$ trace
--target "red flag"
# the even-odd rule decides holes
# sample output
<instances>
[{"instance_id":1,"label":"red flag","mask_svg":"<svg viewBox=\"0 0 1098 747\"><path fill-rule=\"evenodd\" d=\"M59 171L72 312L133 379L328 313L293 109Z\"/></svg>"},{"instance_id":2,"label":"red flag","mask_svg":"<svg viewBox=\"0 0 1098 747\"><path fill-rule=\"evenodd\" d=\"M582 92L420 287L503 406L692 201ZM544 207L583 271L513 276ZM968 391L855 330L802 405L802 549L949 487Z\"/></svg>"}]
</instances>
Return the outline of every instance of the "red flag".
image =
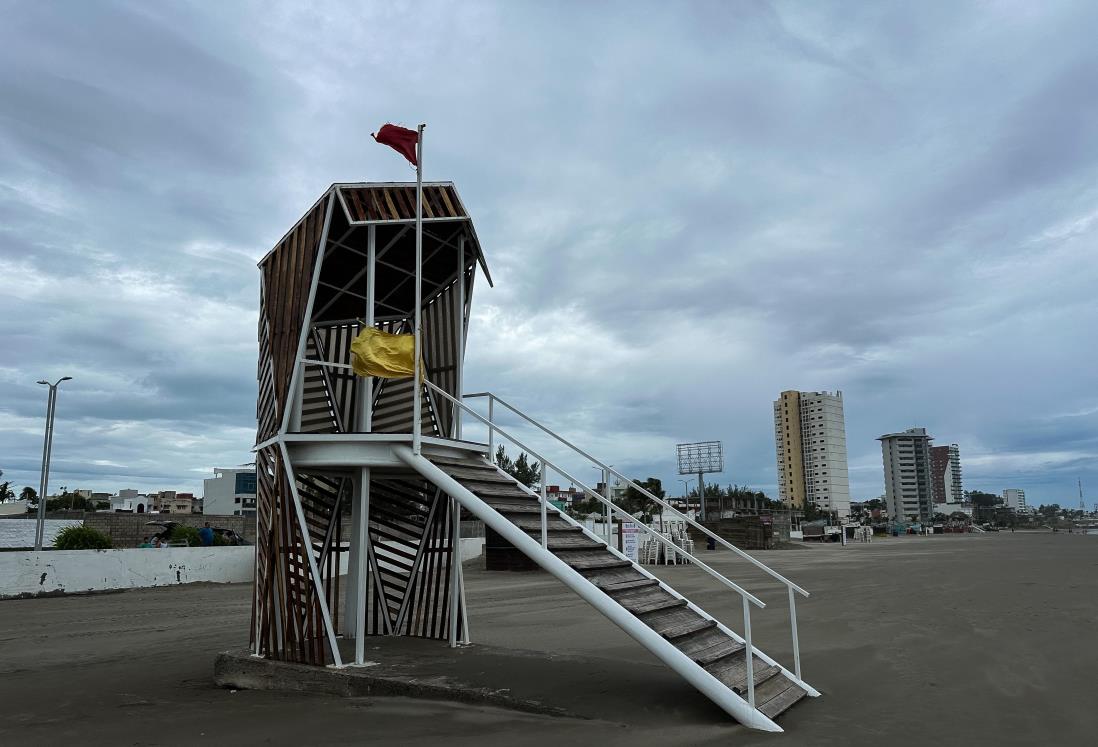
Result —
<instances>
[{"instance_id":1,"label":"red flag","mask_svg":"<svg viewBox=\"0 0 1098 747\"><path fill-rule=\"evenodd\" d=\"M413 166L417 166L416 146L418 142L418 131L404 128L390 124L385 124L372 136L377 142L391 147L406 158Z\"/></svg>"}]
</instances>

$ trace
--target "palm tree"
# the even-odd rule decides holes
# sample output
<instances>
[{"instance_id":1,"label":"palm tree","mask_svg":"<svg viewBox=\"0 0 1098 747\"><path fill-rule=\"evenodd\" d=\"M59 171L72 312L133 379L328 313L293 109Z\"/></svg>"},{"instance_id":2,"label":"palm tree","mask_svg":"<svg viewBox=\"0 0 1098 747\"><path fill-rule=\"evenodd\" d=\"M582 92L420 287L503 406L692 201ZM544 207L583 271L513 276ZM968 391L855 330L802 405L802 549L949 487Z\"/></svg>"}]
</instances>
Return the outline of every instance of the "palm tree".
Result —
<instances>
[{"instance_id":1,"label":"palm tree","mask_svg":"<svg viewBox=\"0 0 1098 747\"><path fill-rule=\"evenodd\" d=\"M37 501L37 493L35 489L29 486L23 488L20 494L20 500L23 500L29 503Z\"/></svg>"}]
</instances>

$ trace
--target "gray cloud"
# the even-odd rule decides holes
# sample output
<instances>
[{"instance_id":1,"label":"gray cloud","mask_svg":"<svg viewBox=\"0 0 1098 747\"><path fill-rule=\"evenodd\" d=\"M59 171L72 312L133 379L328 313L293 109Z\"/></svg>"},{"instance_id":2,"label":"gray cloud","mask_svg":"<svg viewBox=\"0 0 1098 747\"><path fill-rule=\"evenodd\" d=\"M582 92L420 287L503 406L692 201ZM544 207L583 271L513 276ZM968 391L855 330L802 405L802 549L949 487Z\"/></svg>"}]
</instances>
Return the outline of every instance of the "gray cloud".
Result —
<instances>
[{"instance_id":1,"label":"gray cloud","mask_svg":"<svg viewBox=\"0 0 1098 747\"><path fill-rule=\"evenodd\" d=\"M477 287L468 361L469 387L495 389L624 469L674 485L673 443L720 437L729 453L727 481L774 488L770 401L785 388L844 390L853 494L870 498L882 490L876 435L918 423L962 449L968 488L1027 487L1032 501L1067 502L1076 476L1095 482L1098 424L1092 416L1053 417L1098 407L1091 376L1098 191L1096 184L1094 8L1084 3L1009 6L741 3L639 4L436 3L410 9L339 3L245 5L100 3L26 6L8 13L0 37L0 467L18 483L36 485L44 391L32 383L41 376L75 375L62 394L53 484L197 488L204 469L247 461L253 424L257 260L332 181L411 178L406 168L367 137L384 120L427 121L427 176L454 179L476 221L498 288Z\"/></svg>"}]
</instances>

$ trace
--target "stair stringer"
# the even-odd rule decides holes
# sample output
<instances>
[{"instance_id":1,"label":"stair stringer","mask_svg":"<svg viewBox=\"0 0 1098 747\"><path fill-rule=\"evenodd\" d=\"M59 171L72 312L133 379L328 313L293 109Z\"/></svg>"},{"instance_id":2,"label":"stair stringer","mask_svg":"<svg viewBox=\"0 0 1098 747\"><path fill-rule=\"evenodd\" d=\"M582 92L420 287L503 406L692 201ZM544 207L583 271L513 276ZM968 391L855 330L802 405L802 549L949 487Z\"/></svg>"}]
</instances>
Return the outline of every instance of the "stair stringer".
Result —
<instances>
[{"instance_id":1,"label":"stair stringer","mask_svg":"<svg viewBox=\"0 0 1098 747\"><path fill-rule=\"evenodd\" d=\"M717 628L738 642L746 645L746 640L739 634L711 615L639 564L634 562L623 553L612 546L607 545L606 549L618 558L632 562L634 569L649 579L657 581L662 589L678 599L685 601L687 607L702 617L715 623ZM819 697L820 693L810 685L797 677L795 673L782 665L753 644L752 647L753 655L770 665L779 667L786 678L805 690L808 697ZM564 512L556 511L553 516L580 529L586 537L601 542L605 542L605 538L591 531L583 524ZM518 488L540 501L540 495L518 481L514 481ZM513 480L513 476L493 464L500 476Z\"/></svg>"},{"instance_id":2,"label":"stair stringer","mask_svg":"<svg viewBox=\"0 0 1098 747\"><path fill-rule=\"evenodd\" d=\"M682 677L723 710L745 726L771 732L784 731L773 720L751 707L749 703L640 620L525 532L423 456L417 456L408 446L393 446L394 455L430 482L452 497L521 552L554 576Z\"/></svg>"}]
</instances>

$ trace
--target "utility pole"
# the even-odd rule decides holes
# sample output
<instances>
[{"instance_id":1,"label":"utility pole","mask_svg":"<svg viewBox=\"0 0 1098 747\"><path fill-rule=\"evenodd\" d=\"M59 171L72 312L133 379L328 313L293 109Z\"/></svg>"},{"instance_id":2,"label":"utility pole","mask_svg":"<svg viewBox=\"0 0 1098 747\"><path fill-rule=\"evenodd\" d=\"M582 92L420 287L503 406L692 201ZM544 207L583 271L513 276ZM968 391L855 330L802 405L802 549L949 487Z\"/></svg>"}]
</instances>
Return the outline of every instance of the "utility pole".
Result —
<instances>
[{"instance_id":1,"label":"utility pole","mask_svg":"<svg viewBox=\"0 0 1098 747\"><path fill-rule=\"evenodd\" d=\"M49 387L49 391L41 473L40 491L38 498L38 507L36 524L35 551L41 551L43 542L45 513L49 472L52 448L54 418L56 407L57 389L61 382L71 379L73 377L65 376L52 384L44 380L40 380L36 383Z\"/></svg>"}]
</instances>

